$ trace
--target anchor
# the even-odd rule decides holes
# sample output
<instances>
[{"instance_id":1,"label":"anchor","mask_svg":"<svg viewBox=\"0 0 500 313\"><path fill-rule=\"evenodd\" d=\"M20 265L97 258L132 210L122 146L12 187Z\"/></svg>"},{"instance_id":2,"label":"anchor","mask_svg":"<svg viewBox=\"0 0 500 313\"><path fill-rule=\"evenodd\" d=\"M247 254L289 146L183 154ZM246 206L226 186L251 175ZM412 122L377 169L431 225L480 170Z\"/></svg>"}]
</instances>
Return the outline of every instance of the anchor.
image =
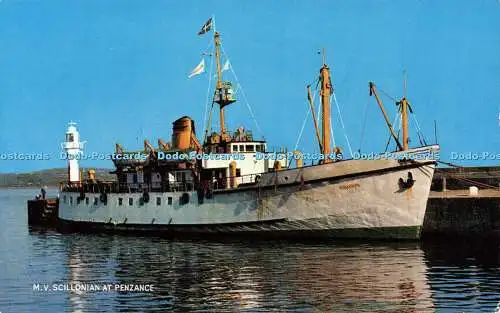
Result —
<instances>
[{"instance_id":1,"label":"anchor","mask_svg":"<svg viewBox=\"0 0 500 313\"><path fill-rule=\"evenodd\" d=\"M414 185L415 179L414 181L413 176L411 172L408 172L408 175L406 181L402 178L399 178L399 186L401 190L405 190L410 188Z\"/></svg>"}]
</instances>

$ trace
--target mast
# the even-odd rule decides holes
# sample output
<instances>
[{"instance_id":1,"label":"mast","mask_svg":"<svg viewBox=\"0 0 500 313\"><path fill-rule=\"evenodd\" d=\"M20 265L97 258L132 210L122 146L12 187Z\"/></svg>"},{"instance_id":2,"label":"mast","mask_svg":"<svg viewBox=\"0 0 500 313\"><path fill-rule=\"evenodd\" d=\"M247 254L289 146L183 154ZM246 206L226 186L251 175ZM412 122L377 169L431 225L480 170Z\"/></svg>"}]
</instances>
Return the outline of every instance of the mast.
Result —
<instances>
[{"instance_id":1,"label":"mast","mask_svg":"<svg viewBox=\"0 0 500 313\"><path fill-rule=\"evenodd\" d=\"M402 117L402 125L403 145L403 150L408 150L409 146L408 127L408 103L405 97L403 97L400 103L401 103Z\"/></svg>"},{"instance_id":2,"label":"mast","mask_svg":"<svg viewBox=\"0 0 500 313\"><path fill-rule=\"evenodd\" d=\"M313 99L312 98L310 86L308 84L307 88L308 94L308 100L312 114L313 121L315 129L316 135L318 141L319 147L319 151L321 152L323 151L321 138L319 130L317 123L316 118L314 107Z\"/></svg>"},{"instance_id":3,"label":"mast","mask_svg":"<svg viewBox=\"0 0 500 313\"><path fill-rule=\"evenodd\" d=\"M408 102L406 99L406 73L405 71L404 78L404 95L401 101L400 101L402 113L402 120L403 150L408 150L409 141L408 130Z\"/></svg>"},{"instance_id":4,"label":"mast","mask_svg":"<svg viewBox=\"0 0 500 313\"><path fill-rule=\"evenodd\" d=\"M219 104L220 135L220 142L227 142L231 140L230 136L226 133L225 124L225 119L224 108L228 105L236 101L236 100L233 96L233 92L231 84L229 81L223 81L222 74L223 69L221 67L221 44L220 33L214 30L215 55L217 70L217 81L216 85L214 98L214 102Z\"/></svg>"},{"instance_id":5,"label":"mast","mask_svg":"<svg viewBox=\"0 0 500 313\"><path fill-rule=\"evenodd\" d=\"M214 32L215 54L217 70L216 92L219 93L219 96L223 96L220 93L222 89L222 74L221 70L220 53L220 33L215 31ZM224 109L222 103L218 103L220 104L220 109L219 113L220 117L220 133L221 137L223 137L225 132L224 122Z\"/></svg>"},{"instance_id":6,"label":"mast","mask_svg":"<svg viewBox=\"0 0 500 313\"><path fill-rule=\"evenodd\" d=\"M395 133L395 132L391 124L384 107L383 104L378 95L375 88L375 84L373 82L369 82L370 94L370 96L374 95L379 106L382 112L387 125L389 129L391 134L396 142L397 145L400 150L404 149L400 142L399 143L398 137Z\"/></svg>"},{"instance_id":7,"label":"mast","mask_svg":"<svg viewBox=\"0 0 500 313\"><path fill-rule=\"evenodd\" d=\"M331 111L330 104L331 88L332 88L331 84L329 68L325 61L324 48L323 51L323 65L320 71L321 90L320 92L321 96L322 110L322 145L323 149L322 153L325 158L324 162L328 163L332 161L328 156L329 156L331 152L330 145L330 136L331 138L330 129L331 118L330 115Z\"/></svg>"}]
</instances>

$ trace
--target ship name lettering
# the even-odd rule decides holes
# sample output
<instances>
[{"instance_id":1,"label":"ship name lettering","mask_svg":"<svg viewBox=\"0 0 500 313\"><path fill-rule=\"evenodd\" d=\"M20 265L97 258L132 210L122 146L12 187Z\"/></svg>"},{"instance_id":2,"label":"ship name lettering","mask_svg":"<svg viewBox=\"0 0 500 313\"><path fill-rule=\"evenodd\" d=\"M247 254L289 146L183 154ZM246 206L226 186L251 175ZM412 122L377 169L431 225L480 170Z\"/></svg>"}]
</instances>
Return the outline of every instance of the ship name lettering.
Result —
<instances>
[{"instance_id":1,"label":"ship name lettering","mask_svg":"<svg viewBox=\"0 0 500 313\"><path fill-rule=\"evenodd\" d=\"M360 186L360 184L356 183L351 183L353 184L348 184L339 186L339 188L345 190L359 188Z\"/></svg>"}]
</instances>

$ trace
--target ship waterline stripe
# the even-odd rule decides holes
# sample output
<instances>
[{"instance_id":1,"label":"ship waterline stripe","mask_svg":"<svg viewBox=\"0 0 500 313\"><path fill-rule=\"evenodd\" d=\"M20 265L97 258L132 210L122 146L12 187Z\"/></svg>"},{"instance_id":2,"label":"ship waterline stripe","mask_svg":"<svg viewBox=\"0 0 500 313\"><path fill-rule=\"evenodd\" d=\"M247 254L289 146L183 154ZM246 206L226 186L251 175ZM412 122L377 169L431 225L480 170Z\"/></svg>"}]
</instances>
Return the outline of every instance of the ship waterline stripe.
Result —
<instances>
[{"instance_id":1,"label":"ship waterline stripe","mask_svg":"<svg viewBox=\"0 0 500 313\"><path fill-rule=\"evenodd\" d=\"M216 224L193 225L171 224L156 224L152 225L142 224L126 224L100 223L80 221L59 220L58 230L64 233L78 232L85 233L103 232L150 235L173 238L196 236L206 236L217 237L230 235L239 236L247 236L260 239L297 238L350 239L389 239L416 240L420 238L422 226L418 225L386 227L348 228L326 228L320 229L298 228L294 227L291 222L283 219L251 222Z\"/></svg>"}]
</instances>

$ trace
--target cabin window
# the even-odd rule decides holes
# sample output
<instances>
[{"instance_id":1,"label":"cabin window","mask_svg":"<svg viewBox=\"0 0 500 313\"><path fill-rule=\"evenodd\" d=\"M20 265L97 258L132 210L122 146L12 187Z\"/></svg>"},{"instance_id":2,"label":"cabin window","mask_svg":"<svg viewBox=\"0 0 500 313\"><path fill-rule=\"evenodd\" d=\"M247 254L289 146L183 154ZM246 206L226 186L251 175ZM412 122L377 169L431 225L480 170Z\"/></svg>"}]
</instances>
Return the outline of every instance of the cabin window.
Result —
<instances>
[{"instance_id":1,"label":"cabin window","mask_svg":"<svg viewBox=\"0 0 500 313\"><path fill-rule=\"evenodd\" d=\"M245 147L244 145L240 145L239 147L239 151L242 152L246 151L245 150L244 146Z\"/></svg>"},{"instance_id":2,"label":"cabin window","mask_svg":"<svg viewBox=\"0 0 500 313\"><path fill-rule=\"evenodd\" d=\"M70 203L71 206L73 203L73 197L69 197Z\"/></svg>"},{"instance_id":3,"label":"cabin window","mask_svg":"<svg viewBox=\"0 0 500 313\"><path fill-rule=\"evenodd\" d=\"M66 135L66 141L69 142L73 142L74 140L74 135L71 133L70 133Z\"/></svg>"},{"instance_id":4,"label":"cabin window","mask_svg":"<svg viewBox=\"0 0 500 313\"><path fill-rule=\"evenodd\" d=\"M133 174L133 183L137 183L138 181L138 179L137 174Z\"/></svg>"},{"instance_id":5,"label":"cabin window","mask_svg":"<svg viewBox=\"0 0 500 313\"><path fill-rule=\"evenodd\" d=\"M94 205L98 205L99 198L98 197L94 197Z\"/></svg>"},{"instance_id":6,"label":"cabin window","mask_svg":"<svg viewBox=\"0 0 500 313\"><path fill-rule=\"evenodd\" d=\"M133 204L133 198L129 198L129 206L132 206Z\"/></svg>"},{"instance_id":7,"label":"cabin window","mask_svg":"<svg viewBox=\"0 0 500 313\"><path fill-rule=\"evenodd\" d=\"M85 199L85 204L88 205L89 205L89 199L87 196Z\"/></svg>"},{"instance_id":8,"label":"cabin window","mask_svg":"<svg viewBox=\"0 0 500 313\"><path fill-rule=\"evenodd\" d=\"M182 171L178 171L180 172L176 172L176 181L178 182L182 182L186 181L186 172Z\"/></svg>"},{"instance_id":9,"label":"cabin window","mask_svg":"<svg viewBox=\"0 0 500 313\"><path fill-rule=\"evenodd\" d=\"M232 148L233 148L232 151L234 152L238 152L238 145L233 145Z\"/></svg>"},{"instance_id":10,"label":"cabin window","mask_svg":"<svg viewBox=\"0 0 500 313\"><path fill-rule=\"evenodd\" d=\"M256 152L262 152L261 147L263 146L259 145L256 145L255 148L256 148Z\"/></svg>"},{"instance_id":11,"label":"cabin window","mask_svg":"<svg viewBox=\"0 0 500 313\"><path fill-rule=\"evenodd\" d=\"M172 197L168 197L168 205L172 205Z\"/></svg>"},{"instance_id":12,"label":"cabin window","mask_svg":"<svg viewBox=\"0 0 500 313\"><path fill-rule=\"evenodd\" d=\"M118 198L118 204L120 207L123 203L123 198Z\"/></svg>"},{"instance_id":13,"label":"cabin window","mask_svg":"<svg viewBox=\"0 0 500 313\"><path fill-rule=\"evenodd\" d=\"M67 198L65 194L63 197L63 203L67 203Z\"/></svg>"},{"instance_id":14,"label":"cabin window","mask_svg":"<svg viewBox=\"0 0 500 313\"><path fill-rule=\"evenodd\" d=\"M236 171L236 177L241 177L241 169L237 168Z\"/></svg>"},{"instance_id":15,"label":"cabin window","mask_svg":"<svg viewBox=\"0 0 500 313\"><path fill-rule=\"evenodd\" d=\"M151 181L154 183L162 182L160 181L162 180L161 177L160 173L153 173L151 176Z\"/></svg>"},{"instance_id":16,"label":"cabin window","mask_svg":"<svg viewBox=\"0 0 500 313\"><path fill-rule=\"evenodd\" d=\"M144 181L144 173L141 171L137 173L137 178L139 183L143 183Z\"/></svg>"},{"instance_id":17,"label":"cabin window","mask_svg":"<svg viewBox=\"0 0 500 313\"><path fill-rule=\"evenodd\" d=\"M190 194L184 193L183 194L180 198L179 196L179 204L182 205L188 204L190 200L189 195Z\"/></svg>"},{"instance_id":18,"label":"cabin window","mask_svg":"<svg viewBox=\"0 0 500 313\"><path fill-rule=\"evenodd\" d=\"M254 145L246 145L246 152L254 152Z\"/></svg>"},{"instance_id":19,"label":"cabin window","mask_svg":"<svg viewBox=\"0 0 500 313\"><path fill-rule=\"evenodd\" d=\"M156 199L156 204L157 206L161 205L161 199L162 198L158 197Z\"/></svg>"}]
</instances>

